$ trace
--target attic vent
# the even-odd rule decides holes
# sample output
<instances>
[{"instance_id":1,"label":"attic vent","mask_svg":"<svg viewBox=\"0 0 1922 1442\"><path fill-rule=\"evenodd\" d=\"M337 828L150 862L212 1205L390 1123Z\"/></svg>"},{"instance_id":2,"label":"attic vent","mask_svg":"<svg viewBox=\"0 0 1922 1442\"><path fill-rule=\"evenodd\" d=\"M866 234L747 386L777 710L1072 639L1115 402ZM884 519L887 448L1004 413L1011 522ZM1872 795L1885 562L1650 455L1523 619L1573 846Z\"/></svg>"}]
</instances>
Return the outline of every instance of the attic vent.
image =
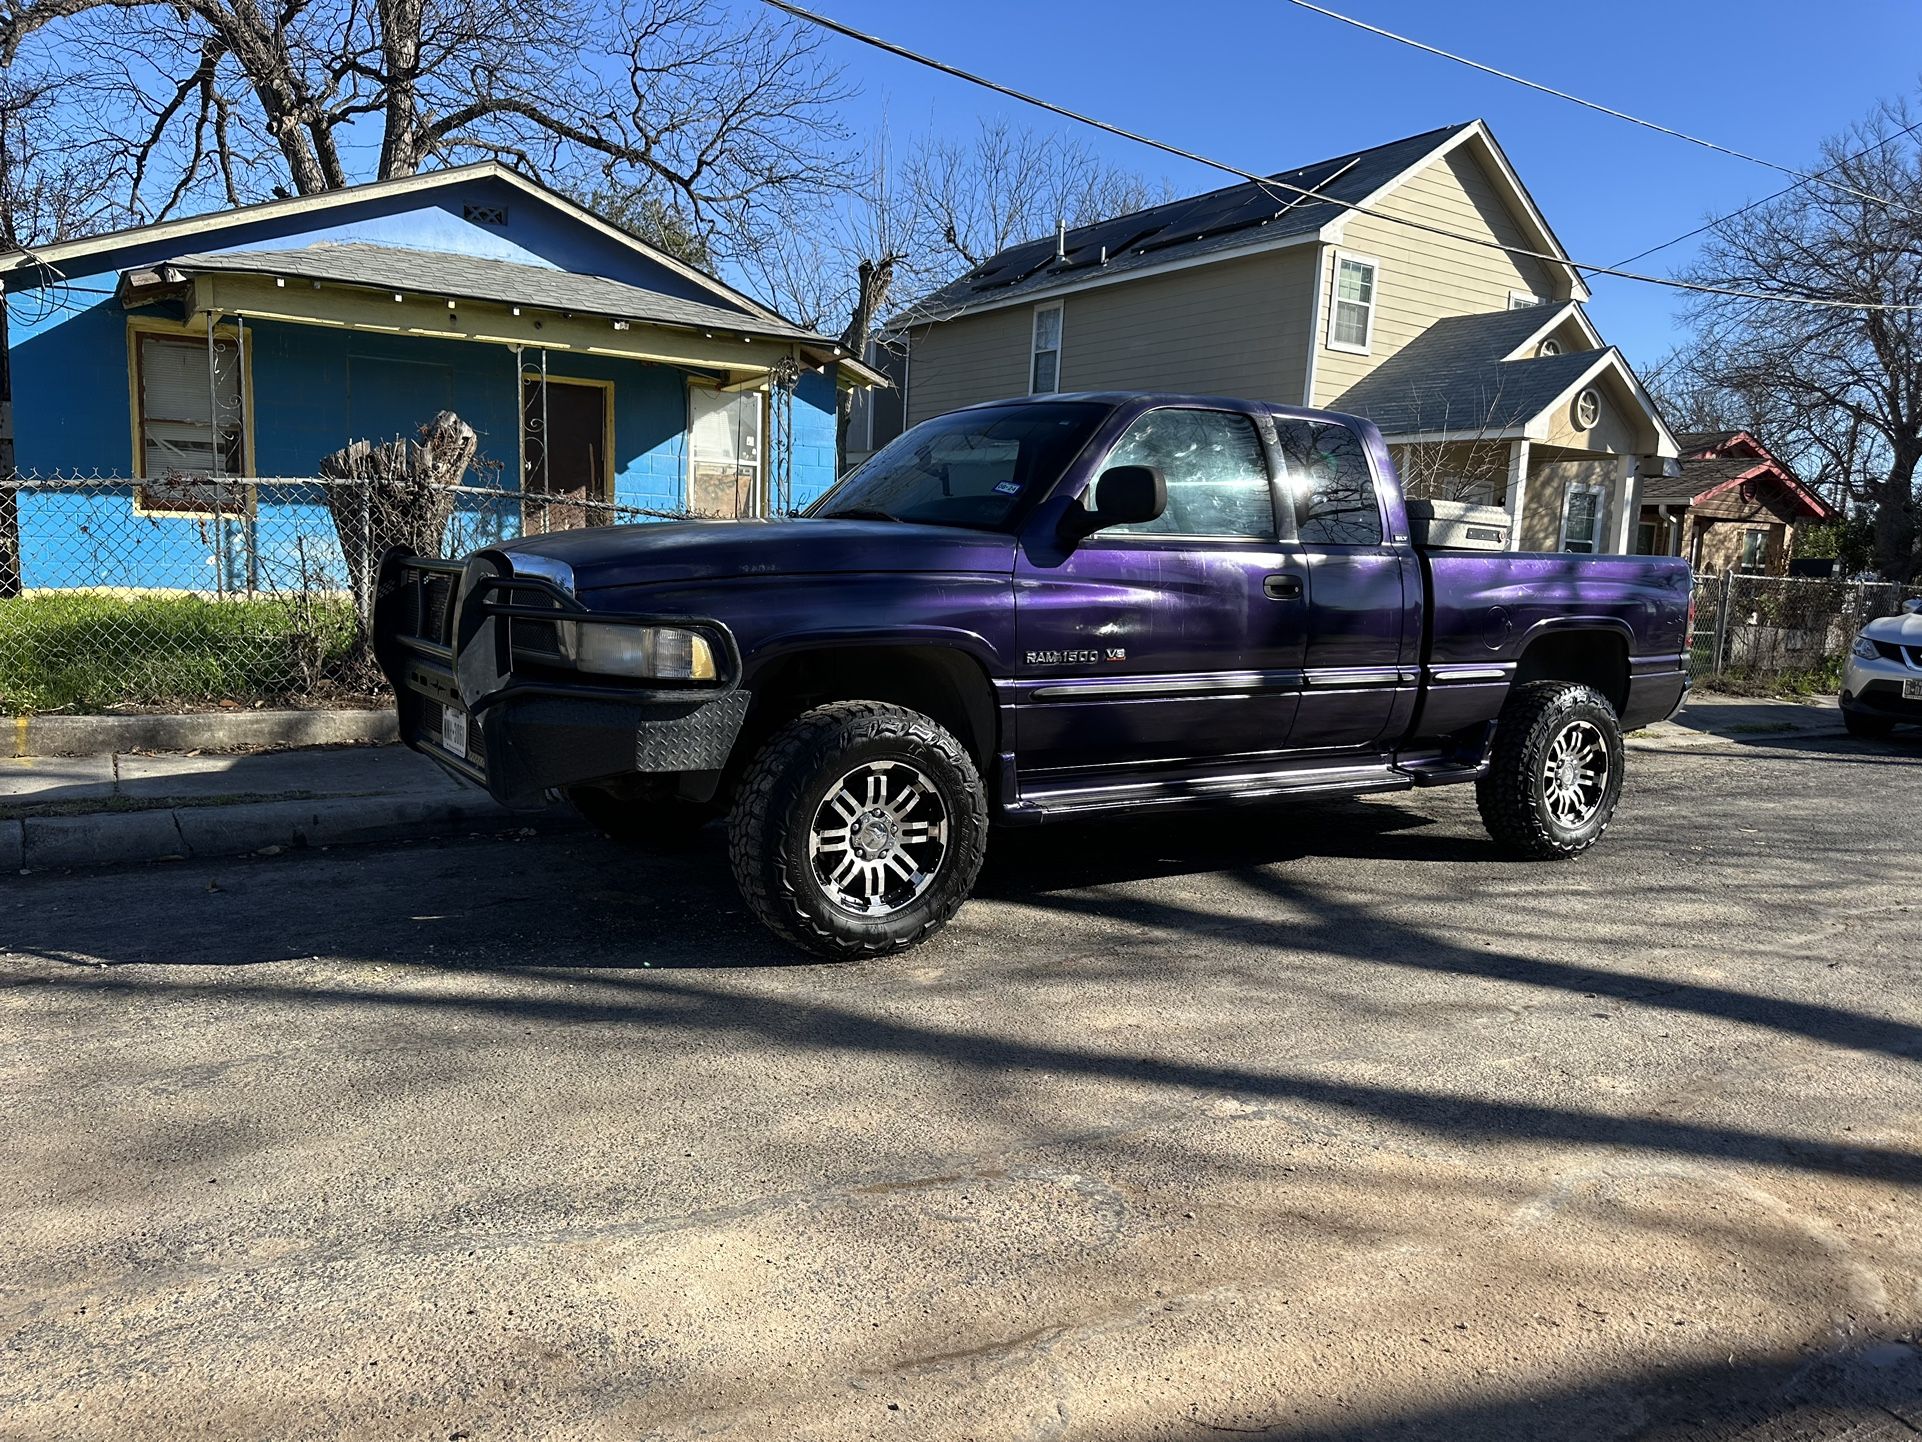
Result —
<instances>
[{"instance_id":1,"label":"attic vent","mask_svg":"<svg viewBox=\"0 0 1922 1442\"><path fill-rule=\"evenodd\" d=\"M496 227L504 226L507 222L507 206L501 205L463 204L463 219L471 223Z\"/></svg>"}]
</instances>

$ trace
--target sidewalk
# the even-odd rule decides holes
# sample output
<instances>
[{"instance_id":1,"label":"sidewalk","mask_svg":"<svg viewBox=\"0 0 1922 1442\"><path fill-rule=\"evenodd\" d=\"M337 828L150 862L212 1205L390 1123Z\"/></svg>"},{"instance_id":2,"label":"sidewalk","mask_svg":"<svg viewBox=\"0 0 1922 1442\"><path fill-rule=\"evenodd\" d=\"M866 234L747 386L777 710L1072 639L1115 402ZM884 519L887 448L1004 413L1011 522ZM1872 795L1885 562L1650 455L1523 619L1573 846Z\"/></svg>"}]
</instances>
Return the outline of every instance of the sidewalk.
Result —
<instances>
[{"instance_id":1,"label":"sidewalk","mask_svg":"<svg viewBox=\"0 0 1922 1442\"><path fill-rule=\"evenodd\" d=\"M1775 741L1796 736L1842 735L1845 731L1839 706L1834 696L1802 699L1741 697L1696 693L1672 721L1657 723L1631 734L1628 746L1690 747Z\"/></svg>"},{"instance_id":2,"label":"sidewalk","mask_svg":"<svg viewBox=\"0 0 1922 1442\"><path fill-rule=\"evenodd\" d=\"M509 812L483 793L449 779L423 757L397 745L296 750L237 755L121 754L99 756L0 758L0 871L242 854L269 849L412 838L555 824L563 819L557 812Z\"/></svg>"}]
</instances>

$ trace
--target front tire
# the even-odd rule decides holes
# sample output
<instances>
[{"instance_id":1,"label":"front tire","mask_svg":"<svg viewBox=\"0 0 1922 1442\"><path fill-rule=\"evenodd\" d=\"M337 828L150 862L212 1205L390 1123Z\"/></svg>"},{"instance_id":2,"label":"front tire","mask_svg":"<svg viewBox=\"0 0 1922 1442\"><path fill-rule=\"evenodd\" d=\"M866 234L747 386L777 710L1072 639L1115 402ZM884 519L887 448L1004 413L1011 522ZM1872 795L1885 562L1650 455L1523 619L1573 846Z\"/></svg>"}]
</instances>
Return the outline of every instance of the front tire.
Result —
<instances>
[{"instance_id":1,"label":"front tire","mask_svg":"<svg viewBox=\"0 0 1922 1442\"><path fill-rule=\"evenodd\" d=\"M1515 857L1537 860L1572 859L1601 838L1614 814L1622 784L1624 750L1619 722L1611 703L1593 688L1575 683L1550 681L1524 685L1510 694L1497 723L1489 770L1477 783L1477 801L1485 827L1500 846Z\"/></svg>"},{"instance_id":2,"label":"front tire","mask_svg":"<svg viewBox=\"0 0 1922 1442\"><path fill-rule=\"evenodd\" d=\"M1896 723L1892 718L1843 709L1842 714L1847 734L1855 738L1878 740L1887 739L1893 732Z\"/></svg>"},{"instance_id":3,"label":"front tire","mask_svg":"<svg viewBox=\"0 0 1922 1442\"><path fill-rule=\"evenodd\" d=\"M826 958L841 959L900 951L934 934L952 918L972 889L985 852L988 818L985 788L969 754L949 732L925 716L898 706L856 700L822 706L795 719L770 739L743 775L729 820L730 859L740 893L756 916L784 941Z\"/></svg>"}]
</instances>

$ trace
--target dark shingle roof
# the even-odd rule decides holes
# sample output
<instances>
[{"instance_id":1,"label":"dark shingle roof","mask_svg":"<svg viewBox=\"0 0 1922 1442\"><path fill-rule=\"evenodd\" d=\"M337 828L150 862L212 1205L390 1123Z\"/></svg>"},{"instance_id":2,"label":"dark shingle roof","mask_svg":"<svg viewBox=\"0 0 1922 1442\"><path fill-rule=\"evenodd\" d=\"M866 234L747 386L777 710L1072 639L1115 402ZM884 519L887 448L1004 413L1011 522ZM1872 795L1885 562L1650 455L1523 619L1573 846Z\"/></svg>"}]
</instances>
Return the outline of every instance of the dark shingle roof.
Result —
<instances>
[{"instance_id":1,"label":"dark shingle roof","mask_svg":"<svg viewBox=\"0 0 1922 1442\"><path fill-rule=\"evenodd\" d=\"M1048 236L1009 247L890 319L890 324L939 317L971 305L1039 291L1097 274L1106 277L1142 268L1315 232L1343 212L1344 206L1301 198L1289 190L1246 182L1068 230L1065 242L1066 259L1056 261L1057 237ZM1269 178L1343 200L1358 203L1473 122L1464 122L1281 172Z\"/></svg>"},{"instance_id":2,"label":"dark shingle roof","mask_svg":"<svg viewBox=\"0 0 1922 1442\"><path fill-rule=\"evenodd\" d=\"M1718 430L1714 431L1682 432L1676 433L1676 439L1679 447L1684 454L1709 450L1725 444L1741 432L1737 430Z\"/></svg>"},{"instance_id":3,"label":"dark shingle roof","mask_svg":"<svg viewBox=\"0 0 1922 1442\"><path fill-rule=\"evenodd\" d=\"M1756 456L1681 460L1679 476L1645 479L1642 491L1642 501L1659 504L1673 504L1690 502L1718 486L1757 469L1770 467L1768 462ZM1685 450L1698 448L1689 444L1699 432L1677 438Z\"/></svg>"},{"instance_id":4,"label":"dark shingle roof","mask_svg":"<svg viewBox=\"0 0 1922 1442\"><path fill-rule=\"evenodd\" d=\"M417 249L354 242L313 244L304 248L181 255L166 263L177 270L265 274L456 299L494 302L693 328L708 328L833 346L833 341L790 325L593 276L541 266Z\"/></svg>"},{"instance_id":5,"label":"dark shingle roof","mask_svg":"<svg viewBox=\"0 0 1922 1442\"><path fill-rule=\"evenodd\" d=\"M1370 418L1387 436L1439 431L1499 431L1520 427L1566 392L1606 351L1584 351L1506 361L1502 359L1551 318L1544 307L1535 307L1446 318L1436 322L1336 400L1335 409Z\"/></svg>"}]
</instances>

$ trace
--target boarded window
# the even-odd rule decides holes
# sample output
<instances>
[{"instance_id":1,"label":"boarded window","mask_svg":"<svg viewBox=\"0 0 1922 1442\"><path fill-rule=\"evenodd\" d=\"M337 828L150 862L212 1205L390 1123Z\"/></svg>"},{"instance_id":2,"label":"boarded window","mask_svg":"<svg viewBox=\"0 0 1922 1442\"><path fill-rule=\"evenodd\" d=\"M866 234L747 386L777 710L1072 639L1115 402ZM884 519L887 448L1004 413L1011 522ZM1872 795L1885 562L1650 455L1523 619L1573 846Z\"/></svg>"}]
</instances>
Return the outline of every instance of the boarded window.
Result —
<instances>
[{"instance_id":1,"label":"boarded window","mask_svg":"<svg viewBox=\"0 0 1922 1442\"><path fill-rule=\"evenodd\" d=\"M137 491L137 505L144 512L187 514L243 512L248 504L246 488L212 483L210 478L246 475L244 386L240 347L233 339L218 338L210 346L205 338L138 334L134 346L138 444L135 468L146 481Z\"/></svg>"}]
</instances>

